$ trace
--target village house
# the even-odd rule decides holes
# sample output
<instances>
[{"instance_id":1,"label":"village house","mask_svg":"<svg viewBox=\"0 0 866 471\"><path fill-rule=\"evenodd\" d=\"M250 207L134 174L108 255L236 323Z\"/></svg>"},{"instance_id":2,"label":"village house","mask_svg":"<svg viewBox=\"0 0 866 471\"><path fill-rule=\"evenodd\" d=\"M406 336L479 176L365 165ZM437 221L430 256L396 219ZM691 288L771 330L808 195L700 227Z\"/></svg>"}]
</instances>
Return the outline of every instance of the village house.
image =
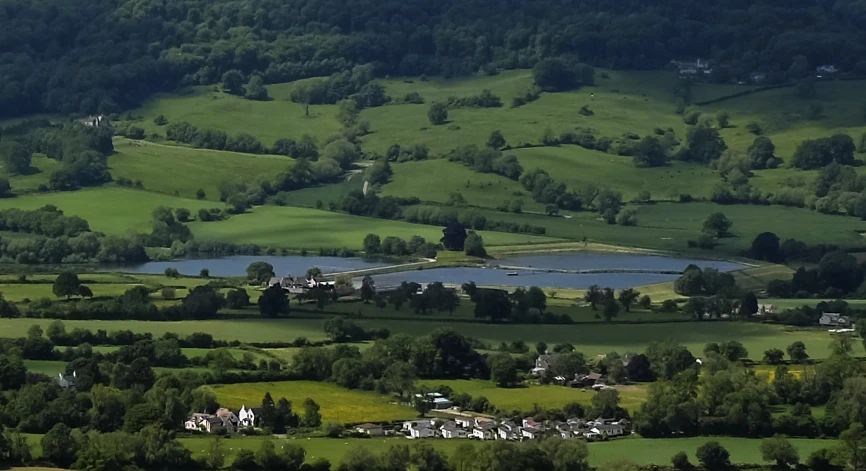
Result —
<instances>
[{"instance_id":1,"label":"village house","mask_svg":"<svg viewBox=\"0 0 866 471\"><path fill-rule=\"evenodd\" d=\"M86 126L93 127L100 127L104 126L108 124L108 119L102 115L96 116L89 116L79 121Z\"/></svg>"},{"instance_id":2,"label":"village house","mask_svg":"<svg viewBox=\"0 0 866 471\"><path fill-rule=\"evenodd\" d=\"M577 376L574 381L569 382L568 385L573 388L591 388L597 385L603 384L603 376L599 373L594 372L590 372L589 374Z\"/></svg>"},{"instance_id":3,"label":"village house","mask_svg":"<svg viewBox=\"0 0 866 471\"><path fill-rule=\"evenodd\" d=\"M496 438L497 434L497 427L495 422L491 420L491 421L480 422L476 424L472 431L471 436L482 440L491 440Z\"/></svg>"},{"instance_id":4,"label":"village house","mask_svg":"<svg viewBox=\"0 0 866 471\"><path fill-rule=\"evenodd\" d=\"M454 422L459 426L465 429L471 428L475 423L475 418L468 416L459 416L454 418Z\"/></svg>"},{"instance_id":5,"label":"village house","mask_svg":"<svg viewBox=\"0 0 866 471\"><path fill-rule=\"evenodd\" d=\"M827 64L829 65L821 65L816 68L816 72L820 74L834 74L840 71L833 65Z\"/></svg>"},{"instance_id":6,"label":"village house","mask_svg":"<svg viewBox=\"0 0 866 471\"><path fill-rule=\"evenodd\" d=\"M380 424L365 423L357 426L356 425L355 432L367 435L371 437L377 437L384 436L385 434L383 426Z\"/></svg>"},{"instance_id":7,"label":"village house","mask_svg":"<svg viewBox=\"0 0 866 471\"><path fill-rule=\"evenodd\" d=\"M849 317L841 315L840 313L823 313L819 320L819 324L823 326L844 326L846 327L852 324L851 323Z\"/></svg>"},{"instance_id":8,"label":"village house","mask_svg":"<svg viewBox=\"0 0 866 471\"><path fill-rule=\"evenodd\" d=\"M193 413L189 419L184 422L184 429L194 431L204 431L217 434L221 433L234 434L237 430L240 422L237 415L233 412L225 408L219 408L215 414L199 413Z\"/></svg>"},{"instance_id":9,"label":"village house","mask_svg":"<svg viewBox=\"0 0 866 471\"><path fill-rule=\"evenodd\" d=\"M699 74L709 74L713 71L709 62L699 58L694 61L684 61L672 60L671 63L676 69L678 74L684 76L695 76Z\"/></svg>"},{"instance_id":10,"label":"village house","mask_svg":"<svg viewBox=\"0 0 866 471\"><path fill-rule=\"evenodd\" d=\"M428 438L435 437L436 433L431 419L424 420L421 420L404 422L403 429L407 434L407 438Z\"/></svg>"},{"instance_id":11,"label":"village house","mask_svg":"<svg viewBox=\"0 0 866 471\"><path fill-rule=\"evenodd\" d=\"M540 438L543 434L543 430L533 427L523 427L521 430L521 437L528 439L536 439Z\"/></svg>"},{"instance_id":12,"label":"village house","mask_svg":"<svg viewBox=\"0 0 866 471\"><path fill-rule=\"evenodd\" d=\"M65 375L60 373L57 380L58 384L61 388L66 389L71 388L75 386L76 377L76 373L74 370L72 375Z\"/></svg>"},{"instance_id":13,"label":"village house","mask_svg":"<svg viewBox=\"0 0 866 471\"><path fill-rule=\"evenodd\" d=\"M521 427L510 421L506 420L499 424L497 431L497 439L506 440L519 440L521 436Z\"/></svg>"},{"instance_id":14,"label":"village house","mask_svg":"<svg viewBox=\"0 0 866 471\"><path fill-rule=\"evenodd\" d=\"M210 414L202 413L193 413L189 419L184 423L184 429L192 431L200 431L202 428L202 422L208 417L210 417Z\"/></svg>"},{"instance_id":15,"label":"village house","mask_svg":"<svg viewBox=\"0 0 866 471\"><path fill-rule=\"evenodd\" d=\"M601 435L605 435L609 437L621 436L625 434L626 427L630 424L626 419L618 421L611 419L601 419L601 418L587 424L590 428L590 431L601 436Z\"/></svg>"},{"instance_id":16,"label":"village house","mask_svg":"<svg viewBox=\"0 0 866 471\"><path fill-rule=\"evenodd\" d=\"M542 354L537 357L535 362L535 366L530 372L532 376L538 377L544 375L551 366L556 359L558 355L554 354Z\"/></svg>"},{"instance_id":17,"label":"village house","mask_svg":"<svg viewBox=\"0 0 866 471\"><path fill-rule=\"evenodd\" d=\"M446 439L459 438L466 438L468 434L466 430L458 425L453 421L446 421L439 429L441 437Z\"/></svg>"},{"instance_id":18,"label":"village house","mask_svg":"<svg viewBox=\"0 0 866 471\"><path fill-rule=\"evenodd\" d=\"M244 404L237 415L240 427L257 427L260 425L260 421L262 409L261 407L255 407L247 408Z\"/></svg>"},{"instance_id":19,"label":"village house","mask_svg":"<svg viewBox=\"0 0 866 471\"><path fill-rule=\"evenodd\" d=\"M535 421L533 417L529 417L522 420L522 427L527 428L537 428L542 426L543 425L539 422Z\"/></svg>"},{"instance_id":20,"label":"village house","mask_svg":"<svg viewBox=\"0 0 866 471\"><path fill-rule=\"evenodd\" d=\"M433 392L427 394L430 401L431 407L432 409L439 410L447 409L453 406L453 402L440 393ZM420 394L416 394L415 397L418 398L424 397Z\"/></svg>"},{"instance_id":21,"label":"village house","mask_svg":"<svg viewBox=\"0 0 866 471\"><path fill-rule=\"evenodd\" d=\"M308 279L304 276L295 276L288 275L283 277L272 277L266 284L266 288L277 286L291 294L303 294L308 290L318 288L329 289L334 289L335 283L332 281L321 281L314 279ZM354 291L354 287L349 287L349 292L344 294L349 294Z\"/></svg>"}]
</instances>

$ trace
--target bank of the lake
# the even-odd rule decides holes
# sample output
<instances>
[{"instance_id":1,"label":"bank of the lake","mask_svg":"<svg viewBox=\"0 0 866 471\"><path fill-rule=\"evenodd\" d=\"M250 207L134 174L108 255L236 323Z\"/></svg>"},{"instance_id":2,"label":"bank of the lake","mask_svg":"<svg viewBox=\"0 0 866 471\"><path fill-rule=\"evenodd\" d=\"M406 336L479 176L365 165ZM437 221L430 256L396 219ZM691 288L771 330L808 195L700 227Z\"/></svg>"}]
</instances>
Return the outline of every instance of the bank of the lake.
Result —
<instances>
[{"instance_id":1,"label":"bank of the lake","mask_svg":"<svg viewBox=\"0 0 866 471\"><path fill-rule=\"evenodd\" d=\"M169 268L177 269L182 275L195 276L203 269L209 270L211 276L235 277L245 275L247 266L257 260L272 264L277 275L303 275L310 267L318 267L326 274L348 273L358 276L368 273L375 273L374 278L380 286L398 284L402 281L412 281L420 283L439 282L456 285L471 281L480 286L537 286L545 288L561 288L582 289L594 284L617 289L660 283L672 280L690 264L715 268L721 271L730 271L745 267L741 263L643 254L580 252L565 252L554 254L527 255L490 261L485 265L437 267L435 262L419 261L399 263L351 258L316 256L233 256L218 258L187 259L148 262L140 265L122 266L115 269L133 273L160 274Z\"/></svg>"}]
</instances>

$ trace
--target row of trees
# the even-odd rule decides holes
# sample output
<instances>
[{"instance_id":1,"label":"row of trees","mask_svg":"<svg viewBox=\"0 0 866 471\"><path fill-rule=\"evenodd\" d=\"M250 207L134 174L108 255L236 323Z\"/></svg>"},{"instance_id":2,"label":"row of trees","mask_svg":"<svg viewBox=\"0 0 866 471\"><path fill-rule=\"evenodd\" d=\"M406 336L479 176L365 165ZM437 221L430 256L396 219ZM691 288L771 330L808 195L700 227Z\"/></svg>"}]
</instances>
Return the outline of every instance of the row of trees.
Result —
<instances>
[{"instance_id":1,"label":"row of trees","mask_svg":"<svg viewBox=\"0 0 866 471\"><path fill-rule=\"evenodd\" d=\"M414 255L426 258L436 258L437 251L441 249L441 245L432 242L428 242L422 237L418 236L414 236L408 241L406 241L394 236L389 236L382 239L377 234L368 234L363 241L363 249L366 254L371 255L383 254L381 255L401 256Z\"/></svg>"}]
</instances>

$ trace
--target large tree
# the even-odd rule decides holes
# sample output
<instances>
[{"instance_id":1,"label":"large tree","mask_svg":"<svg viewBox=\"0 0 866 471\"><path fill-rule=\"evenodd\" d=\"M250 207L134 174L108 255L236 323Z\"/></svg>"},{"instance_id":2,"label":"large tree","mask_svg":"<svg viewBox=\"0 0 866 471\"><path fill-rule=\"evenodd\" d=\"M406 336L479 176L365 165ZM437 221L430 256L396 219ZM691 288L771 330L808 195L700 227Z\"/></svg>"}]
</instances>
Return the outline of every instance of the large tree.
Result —
<instances>
[{"instance_id":1,"label":"large tree","mask_svg":"<svg viewBox=\"0 0 866 471\"><path fill-rule=\"evenodd\" d=\"M77 275L73 273L66 272L60 274L55 280L52 290L55 296L59 297L66 296L68 300L72 296L79 295L81 283Z\"/></svg>"},{"instance_id":2,"label":"large tree","mask_svg":"<svg viewBox=\"0 0 866 471\"><path fill-rule=\"evenodd\" d=\"M32 154L25 146L18 142L13 140L4 140L0 142L0 160L5 166L8 174L24 174L29 172L31 166Z\"/></svg>"},{"instance_id":3,"label":"large tree","mask_svg":"<svg viewBox=\"0 0 866 471\"><path fill-rule=\"evenodd\" d=\"M257 302L260 314L267 317L275 317L282 314L287 314L289 311L289 303L288 294L279 285L275 285L264 290L260 296Z\"/></svg>"}]
</instances>

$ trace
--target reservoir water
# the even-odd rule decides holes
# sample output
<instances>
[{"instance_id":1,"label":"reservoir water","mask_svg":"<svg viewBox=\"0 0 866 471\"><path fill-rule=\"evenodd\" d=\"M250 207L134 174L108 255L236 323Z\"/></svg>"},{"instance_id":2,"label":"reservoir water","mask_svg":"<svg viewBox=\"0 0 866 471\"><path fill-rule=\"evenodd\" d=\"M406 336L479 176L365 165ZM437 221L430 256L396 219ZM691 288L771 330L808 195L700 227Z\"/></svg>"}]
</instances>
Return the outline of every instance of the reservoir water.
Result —
<instances>
[{"instance_id":1,"label":"reservoir water","mask_svg":"<svg viewBox=\"0 0 866 471\"><path fill-rule=\"evenodd\" d=\"M263 261L269 263L274 266L274 271L278 276L291 275L303 275L310 267L319 267L325 274L346 271L373 268L387 266L389 263L368 261L358 258L351 258L316 256L229 256L229 257L205 259L186 259L167 261L155 261L142 264L121 267L122 271L147 274L163 274L166 268L176 268L182 275L198 276L201 270L207 268L212 276L246 276L246 269L252 262Z\"/></svg>"},{"instance_id":2,"label":"reservoir water","mask_svg":"<svg viewBox=\"0 0 866 471\"><path fill-rule=\"evenodd\" d=\"M742 264L726 261L704 260L633 254L576 252L571 253L531 255L491 261L488 267L461 267L414 270L373 276L379 286L397 284L402 281L425 283L438 281L455 284L473 281L479 285L529 286L582 289L594 284L615 289L670 281L677 278L677 274L660 272L680 272L690 264L727 271L743 268ZM123 267L122 271L151 274L163 274L166 268L174 268L184 275L196 276L206 267L212 276L243 276L248 265L259 260L272 264L277 275L303 275L310 267L319 267L325 274L389 266L386 262L369 261L358 258L307 256L231 256L211 259L189 259L153 262ZM544 270L580 270L613 271L605 273L573 273L549 272Z\"/></svg>"}]
</instances>

